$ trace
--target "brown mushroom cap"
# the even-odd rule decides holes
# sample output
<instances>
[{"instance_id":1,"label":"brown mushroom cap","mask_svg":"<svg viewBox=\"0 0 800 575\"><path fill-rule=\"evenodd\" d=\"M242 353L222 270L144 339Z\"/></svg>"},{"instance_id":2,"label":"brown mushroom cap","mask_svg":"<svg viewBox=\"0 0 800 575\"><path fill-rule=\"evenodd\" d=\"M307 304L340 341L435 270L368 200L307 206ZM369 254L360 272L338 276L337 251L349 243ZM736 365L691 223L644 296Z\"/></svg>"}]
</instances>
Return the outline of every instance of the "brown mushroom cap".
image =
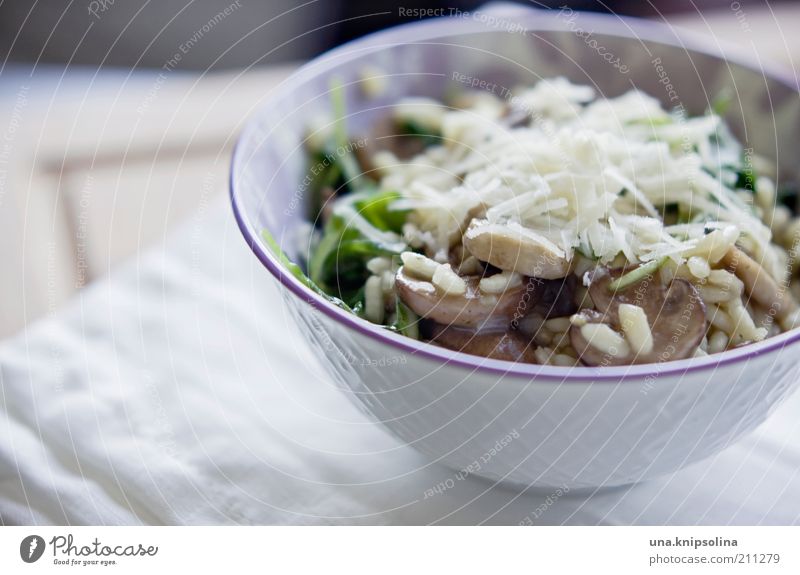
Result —
<instances>
[{"instance_id":1,"label":"brown mushroom cap","mask_svg":"<svg viewBox=\"0 0 800 575\"><path fill-rule=\"evenodd\" d=\"M570 329L570 336L573 347L585 365L622 365L651 363L688 358L692 356L706 332L705 306L699 293L689 282L675 278L667 287L656 277L646 278L625 288L612 291L608 285L622 274L622 270L599 270L593 275L588 291L597 310L584 310L578 316L589 323L605 323L620 332L619 305L625 303L641 307L647 317L653 338L653 351L646 354L630 354L620 357L613 357L590 345L583 336L579 325L573 325Z\"/></svg>"},{"instance_id":2,"label":"brown mushroom cap","mask_svg":"<svg viewBox=\"0 0 800 575\"><path fill-rule=\"evenodd\" d=\"M774 310L774 314L779 320L797 309L797 305L793 299L788 289L781 289L778 284L760 264L738 248L733 245L721 260L726 268L743 282L746 291L754 301L769 310Z\"/></svg>"},{"instance_id":3,"label":"brown mushroom cap","mask_svg":"<svg viewBox=\"0 0 800 575\"><path fill-rule=\"evenodd\" d=\"M477 331L458 327L446 326L429 322L425 328L432 342L452 350L493 359L526 363L536 363L533 344L516 331Z\"/></svg>"},{"instance_id":4,"label":"brown mushroom cap","mask_svg":"<svg viewBox=\"0 0 800 575\"><path fill-rule=\"evenodd\" d=\"M436 289L431 282L417 278L406 272L404 265L398 269L395 279L395 283L398 295L405 304L420 316L442 324L473 328L504 329L509 326L522 301L527 289L529 294L528 299L535 301L536 295L523 283L500 294L488 294L481 292L479 288L480 276L470 276L462 278L466 284L466 292L460 295L444 294Z\"/></svg>"}]
</instances>

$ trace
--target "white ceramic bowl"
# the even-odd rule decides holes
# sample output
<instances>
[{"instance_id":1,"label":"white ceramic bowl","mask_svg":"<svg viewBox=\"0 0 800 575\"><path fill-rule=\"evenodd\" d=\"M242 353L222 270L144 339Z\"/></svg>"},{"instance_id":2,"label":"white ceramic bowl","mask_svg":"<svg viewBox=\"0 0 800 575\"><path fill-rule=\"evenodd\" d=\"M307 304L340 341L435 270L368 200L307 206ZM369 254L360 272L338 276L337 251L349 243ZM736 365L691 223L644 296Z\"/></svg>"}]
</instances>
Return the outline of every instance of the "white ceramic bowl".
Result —
<instances>
[{"instance_id":1,"label":"white ceramic bowl","mask_svg":"<svg viewBox=\"0 0 800 575\"><path fill-rule=\"evenodd\" d=\"M290 239L302 220L304 196L301 183L307 168L301 145L309 119L329 109L329 81L334 76L345 82L350 133L363 132L392 102L405 95L441 96L464 75L509 87L557 75L594 85L600 94L614 96L636 86L674 106L683 105L689 113L701 113L722 88L735 88L737 97L727 119L747 146L771 157L795 156L800 100L791 82L702 49L658 25L613 17L497 5L465 17L411 23L353 42L312 61L291 78L250 121L238 144L232 165L231 196L240 228L253 251L284 288L284 300L310 344L323 352L335 381L360 406L408 444L450 467L496 480L527 486L585 488L631 483L676 470L718 452L758 425L793 388L797 378L800 335L796 330L756 344L709 357L650 365L608 368L565 368L507 363L458 353L402 337L344 312L308 290L289 273L259 238L267 228L291 256L295 255ZM365 97L358 80L366 66L386 72L386 92L378 98Z\"/></svg>"}]
</instances>

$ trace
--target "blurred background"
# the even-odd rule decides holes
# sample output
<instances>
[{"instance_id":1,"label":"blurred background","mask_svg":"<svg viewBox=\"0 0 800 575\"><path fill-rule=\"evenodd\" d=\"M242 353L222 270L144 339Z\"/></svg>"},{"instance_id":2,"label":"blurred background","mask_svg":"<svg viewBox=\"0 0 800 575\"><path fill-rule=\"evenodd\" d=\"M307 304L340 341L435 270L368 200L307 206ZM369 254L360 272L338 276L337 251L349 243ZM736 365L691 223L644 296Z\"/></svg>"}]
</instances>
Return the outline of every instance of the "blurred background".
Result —
<instances>
[{"instance_id":1,"label":"blurred background","mask_svg":"<svg viewBox=\"0 0 800 575\"><path fill-rule=\"evenodd\" d=\"M377 0L330 1L172 0L130 2L123 0L6 0L0 4L0 259L0 337L8 336L40 317L53 313L80 288L114 272L118 263L166 240L171 230L207 207L225 192L229 155L243 122L268 92L301 63L334 46L376 30L430 15L472 10L486 3L462 0L389 2ZM569 8L644 17L667 22L706 36L709 42L725 41L742 49L757 49L759 59L792 71L792 57L800 48L794 28L800 21L799 3L740 0L618 0L559 0L555 2L521 2L543 8Z\"/></svg>"},{"instance_id":2,"label":"blurred background","mask_svg":"<svg viewBox=\"0 0 800 575\"><path fill-rule=\"evenodd\" d=\"M130 67L160 67L174 54L176 45L207 23L209 19L232 3L225 0L170 0L134 2L119 0L65 2L57 0L7 0L0 5L0 51L6 59L15 60ZM175 66L184 70L222 69L306 59L324 50L362 35L409 20L404 14L411 11L463 10L472 11L488 2L473 0L357 0L335 1L241 0L238 7L218 23L213 34L209 34ZM701 0L630 0L530 1L517 2L545 8L569 7L575 9L655 18L685 13L710 12L740 7L746 11L766 4L763 0Z\"/></svg>"}]
</instances>

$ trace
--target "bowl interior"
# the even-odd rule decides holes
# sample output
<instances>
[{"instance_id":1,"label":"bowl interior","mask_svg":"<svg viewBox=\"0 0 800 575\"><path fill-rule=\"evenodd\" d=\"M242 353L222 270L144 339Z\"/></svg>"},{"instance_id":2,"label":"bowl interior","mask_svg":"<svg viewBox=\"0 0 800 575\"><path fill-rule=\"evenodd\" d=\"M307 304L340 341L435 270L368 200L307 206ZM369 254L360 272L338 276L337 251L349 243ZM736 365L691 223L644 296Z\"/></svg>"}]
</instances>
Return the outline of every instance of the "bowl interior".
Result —
<instances>
[{"instance_id":1,"label":"bowl interior","mask_svg":"<svg viewBox=\"0 0 800 575\"><path fill-rule=\"evenodd\" d=\"M260 238L262 230L268 230L289 258L301 260L307 245L300 239L303 223L308 221L306 179L309 167L303 145L312 121L332 117L330 92L333 78L344 86L348 135L365 135L373 121L388 113L387 107L403 96L446 97L477 82L501 97L513 96L516 85L531 85L543 78L563 76L574 82L594 86L599 96L615 97L635 87L661 100L667 108L683 107L688 115L702 114L720 93L728 92L733 98L725 116L743 146L778 161L778 184L795 176L793 163L780 157L795 147L800 116L800 101L794 88L781 78L692 46L667 27L606 16L525 9L502 12L493 24L464 18L420 22L386 31L349 44L311 62L288 81L251 120L237 146L232 169L232 197L237 215L250 238ZM384 75L384 91L378 96L368 96L362 80L365 72ZM253 247L264 262L269 256L264 245Z\"/></svg>"}]
</instances>

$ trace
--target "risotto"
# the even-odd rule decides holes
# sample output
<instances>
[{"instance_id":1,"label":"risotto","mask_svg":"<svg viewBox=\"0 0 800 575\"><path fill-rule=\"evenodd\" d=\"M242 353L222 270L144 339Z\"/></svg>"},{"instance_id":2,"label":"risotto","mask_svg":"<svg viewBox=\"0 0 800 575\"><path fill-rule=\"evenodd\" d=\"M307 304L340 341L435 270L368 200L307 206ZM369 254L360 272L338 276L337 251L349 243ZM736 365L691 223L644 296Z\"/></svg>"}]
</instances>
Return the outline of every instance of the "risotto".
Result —
<instances>
[{"instance_id":1,"label":"risotto","mask_svg":"<svg viewBox=\"0 0 800 575\"><path fill-rule=\"evenodd\" d=\"M334 98L335 119L330 130L316 129L308 140L312 227L304 243L303 280L311 287L357 315L399 333L454 350L496 359L563 366L604 366L660 362L705 355L756 342L793 328L798 322L795 245L800 227L793 215L794 190L775 190L775 167L739 144L717 112L689 118L682 110L665 111L657 100L637 90L612 98L597 97L594 90L557 77L511 92L504 99L487 92L465 93L446 103L424 98L405 98L368 134L356 141L347 135L340 96Z\"/></svg>"}]
</instances>

